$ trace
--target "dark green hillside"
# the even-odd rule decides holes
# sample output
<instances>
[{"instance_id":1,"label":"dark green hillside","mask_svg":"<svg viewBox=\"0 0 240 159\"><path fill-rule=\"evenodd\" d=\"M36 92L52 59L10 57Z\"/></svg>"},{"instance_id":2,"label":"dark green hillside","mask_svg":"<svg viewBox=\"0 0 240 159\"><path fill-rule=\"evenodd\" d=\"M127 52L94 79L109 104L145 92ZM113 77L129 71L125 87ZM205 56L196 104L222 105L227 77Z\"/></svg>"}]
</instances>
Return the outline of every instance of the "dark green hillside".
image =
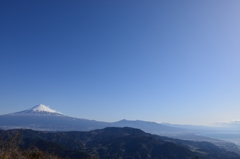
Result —
<instances>
[{"instance_id":1,"label":"dark green hillside","mask_svg":"<svg viewBox=\"0 0 240 159\"><path fill-rule=\"evenodd\" d=\"M48 154L53 154L58 156L62 158L67 158L76 159L80 158L84 159L91 158L91 156L83 152L75 151L67 148L67 147L53 142L40 139L35 139L27 138L24 140L24 144L20 147L23 149L30 149L34 147L37 147L39 150Z\"/></svg>"},{"instance_id":2,"label":"dark green hillside","mask_svg":"<svg viewBox=\"0 0 240 159\"><path fill-rule=\"evenodd\" d=\"M222 149L208 142L196 142L184 140L181 140L164 137L149 134L137 129L125 127L126 128L116 128L113 127L86 132L45 132L29 130L16 130L0 131L1 139L6 142L10 141L13 137L17 136L18 143L17 144L21 150L25 150L37 148L40 151L47 154L52 154L61 158L88 158L113 159L125 158L144 159L195 159L196 155L200 159L240 159L240 156L234 153Z\"/></svg>"}]
</instances>

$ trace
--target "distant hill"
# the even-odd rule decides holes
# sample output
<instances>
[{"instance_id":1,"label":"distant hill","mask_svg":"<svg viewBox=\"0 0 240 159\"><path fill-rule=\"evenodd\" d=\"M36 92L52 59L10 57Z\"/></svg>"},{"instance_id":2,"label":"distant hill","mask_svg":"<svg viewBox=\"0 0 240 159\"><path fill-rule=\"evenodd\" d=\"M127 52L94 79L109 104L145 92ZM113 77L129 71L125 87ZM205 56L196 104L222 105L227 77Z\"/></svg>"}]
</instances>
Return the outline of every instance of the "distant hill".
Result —
<instances>
[{"instance_id":1,"label":"distant hill","mask_svg":"<svg viewBox=\"0 0 240 159\"><path fill-rule=\"evenodd\" d=\"M180 128L173 127L161 124L159 124L155 122L151 122L138 120L132 121L124 119L120 121L111 123L112 126L119 127L128 127L137 128L150 133L155 134L163 134L171 132L172 133L182 133L189 132L188 129Z\"/></svg>"},{"instance_id":2,"label":"distant hill","mask_svg":"<svg viewBox=\"0 0 240 159\"><path fill-rule=\"evenodd\" d=\"M85 158L116 159L122 158L131 159L131 158L138 159L195 159L196 155L200 159L240 159L239 155L225 150L207 142L198 142L174 139L150 134L138 129L126 127L122 128L112 127L86 132L70 131L72 132L53 132L26 130L14 130L0 131L0 139L10 141L12 139L17 140L18 146L22 149L31 149L34 147L45 153L50 153L61 158Z\"/></svg>"}]
</instances>

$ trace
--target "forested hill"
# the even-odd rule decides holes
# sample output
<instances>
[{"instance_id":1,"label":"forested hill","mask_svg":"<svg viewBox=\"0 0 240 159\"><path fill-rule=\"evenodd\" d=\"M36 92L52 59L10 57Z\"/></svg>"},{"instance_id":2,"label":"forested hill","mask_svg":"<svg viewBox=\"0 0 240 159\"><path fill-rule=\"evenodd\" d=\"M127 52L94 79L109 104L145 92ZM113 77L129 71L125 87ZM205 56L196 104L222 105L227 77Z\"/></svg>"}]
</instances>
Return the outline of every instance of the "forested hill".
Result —
<instances>
[{"instance_id":1,"label":"forested hill","mask_svg":"<svg viewBox=\"0 0 240 159\"><path fill-rule=\"evenodd\" d=\"M3 130L0 131L1 147L8 145L8 148L11 148L11 145L17 147L19 152L24 152L25 156L31 157L31 155L26 155L28 150L38 150L37 153L39 158L45 154L58 157L59 158L71 158L76 159L81 158L85 159L89 158L112 159L117 159L119 158L132 159L130 158L139 159L194 159L198 156L198 159L240 159L239 155L225 150L207 142L197 142L175 139L153 135L146 133L141 130L127 127L122 128L111 127L107 128L85 132L74 131L70 132L48 132L19 129L3 131ZM46 156L42 158L46 158Z\"/></svg>"}]
</instances>

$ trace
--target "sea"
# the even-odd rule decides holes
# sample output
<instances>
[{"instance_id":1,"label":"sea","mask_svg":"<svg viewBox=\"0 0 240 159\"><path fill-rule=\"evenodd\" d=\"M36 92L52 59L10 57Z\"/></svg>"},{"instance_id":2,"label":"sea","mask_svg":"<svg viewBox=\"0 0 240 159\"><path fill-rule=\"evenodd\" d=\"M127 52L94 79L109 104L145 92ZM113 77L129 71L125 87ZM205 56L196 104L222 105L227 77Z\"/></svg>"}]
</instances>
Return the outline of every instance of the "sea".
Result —
<instances>
[{"instance_id":1,"label":"sea","mask_svg":"<svg viewBox=\"0 0 240 159\"><path fill-rule=\"evenodd\" d=\"M240 132L213 132L211 133L202 133L197 135L199 135L212 138L217 139L228 141L235 143L235 144L240 146Z\"/></svg>"}]
</instances>

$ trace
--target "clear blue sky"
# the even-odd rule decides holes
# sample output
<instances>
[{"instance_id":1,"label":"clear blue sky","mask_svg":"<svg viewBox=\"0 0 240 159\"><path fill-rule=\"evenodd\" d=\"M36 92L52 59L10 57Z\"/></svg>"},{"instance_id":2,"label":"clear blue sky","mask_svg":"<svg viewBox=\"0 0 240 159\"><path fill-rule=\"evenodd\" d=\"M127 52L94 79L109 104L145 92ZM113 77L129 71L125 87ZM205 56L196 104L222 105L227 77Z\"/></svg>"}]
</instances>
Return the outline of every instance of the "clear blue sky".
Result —
<instances>
[{"instance_id":1,"label":"clear blue sky","mask_svg":"<svg viewBox=\"0 0 240 159\"><path fill-rule=\"evenodd\" d=\"M138 0L126 1L100 1L96 0L78 1L48 0L38 1L24 0L20 1L2 0L0 6L0 115L30 108L41 103L70 116L103 121L115 121L123 119L176 123L181 124L208 124L219 121L227 121L239 119L240 103L240 0L215 0L211 1L205 0L198 1L186 0L162 0L144 1Z\"/></svg>"}]
</instances>

